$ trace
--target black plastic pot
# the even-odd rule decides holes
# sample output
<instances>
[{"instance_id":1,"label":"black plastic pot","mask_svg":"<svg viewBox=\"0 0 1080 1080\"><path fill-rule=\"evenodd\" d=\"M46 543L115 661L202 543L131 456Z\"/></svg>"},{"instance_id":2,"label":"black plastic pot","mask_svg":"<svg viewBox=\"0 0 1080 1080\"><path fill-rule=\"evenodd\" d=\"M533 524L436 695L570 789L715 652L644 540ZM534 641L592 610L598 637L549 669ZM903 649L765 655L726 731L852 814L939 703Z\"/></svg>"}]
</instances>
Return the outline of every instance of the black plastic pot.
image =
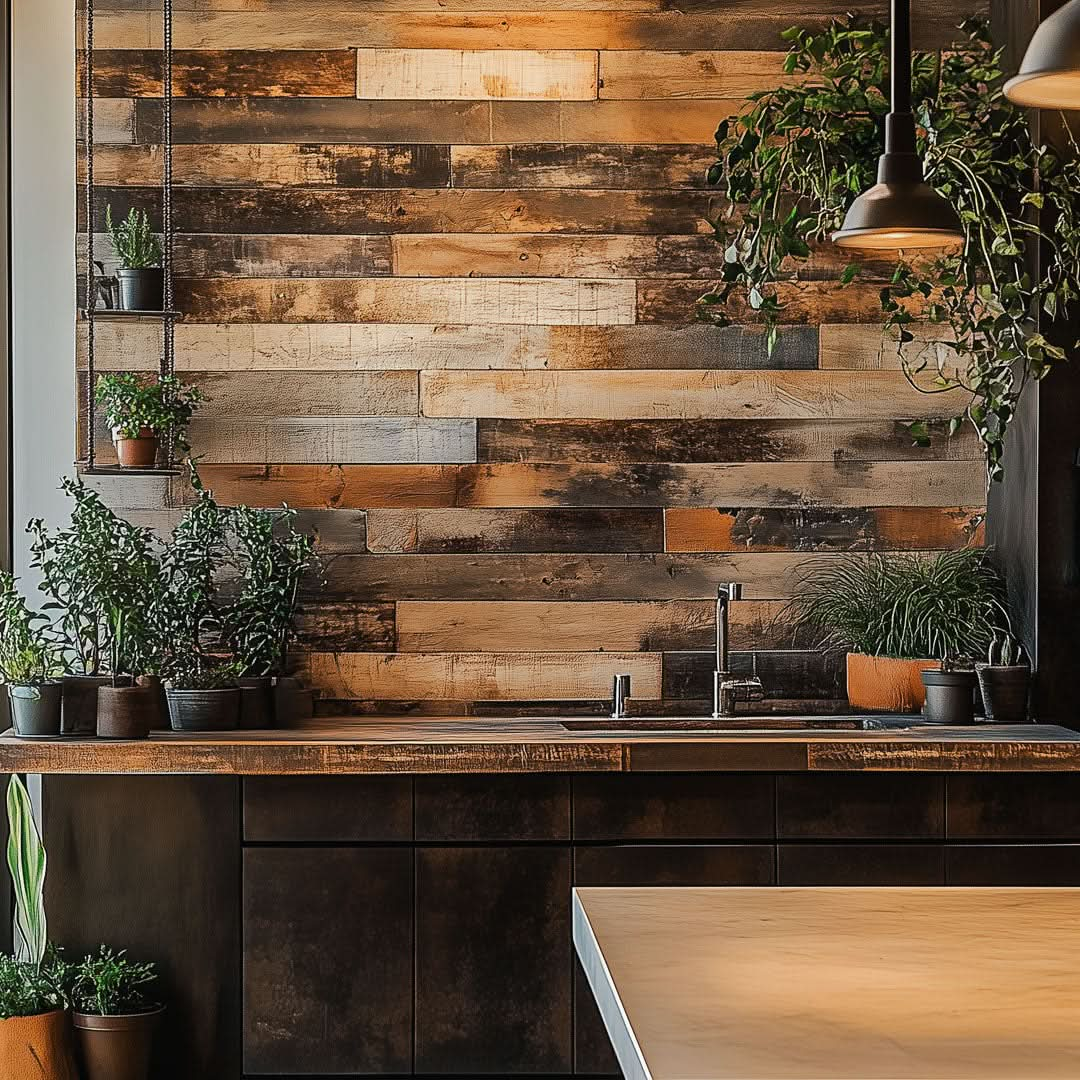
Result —
<instances>
[{"instance_id":1,"label":"black plastic pot","mask_svg":"<svg viewBox=\"0 0 1080 1080\"><path fill-rule=\"evenodd\" d=\"M165 687L159 675L144 675L136 678L136 685L142 687L149 688L154 691L155 699L154 707L150 717L150 730L166 730L170 729L169 709Z\"/></svg>"},{"instance_id":2,"label":"black plastic pot","mask_svg":"<svg viewBox=\"0 0 1080 1080\"><path fill-rule=\"evenodd\" d=\"M1030 680L1030 668L1026 665L1003 666L980 664L976 668L987 722L1010 724L1026 722Z\"/></svg>"},{"instance_id":3,"label":"black plastic pot","mask_svg":"<svg viewBox=\"0 0 1080 1080\"><path fill-rule=\"evenodd\" d=\"M14 730L17 735L25 737L59 737L62 731L61 716L62 684L58 681L32 686L9 685L7 688Z\"/></svg>"},{"instance_id":4,"label":"black plastic pot","mask_svg":"<svg viewBox=\"0 0 1080 1080\"><path fill-rule=\"evenodd\" d=\"M119 284L120 306L121 310L148 311L162 311L164 302L164 271L161 267L136 269L118 269L117 274Z\"/></svg>"},{"instance_id":5,"label":"black plastic pot","mask_svg":"<svg viewBox=\"0 0 1080 1080\"><path fill-rule=\"evenodd\" d=\"M274 680L275 708L275 719L277 727L286 729L296 727L300 721L311 719L314 713L314 693L302 687L298 680L292 677L279 677Z\"/></svg>"},{"instance_id":6,"label":"black plastic pot","mask_svg":"<svg viewBox=\"0 0 1080 1080\"><path fill-rule=\"evenodd\" d=\"M236 688L209 690L180 690L171 688L166 691L172 730L181 731L217 731L234 730L239 726L240 690Z\"/></svg>"},{"instance_id":7,"label":"black plastic pot","mask_svg":"<svg viewBox=\"0 0 1080 1080\"><path fill-rule=\"evenodd\" d=\"M976 676L974 671L956 671L922 670L921 677L927 695L922 716L927 723L954 725L966 725L974 722L974 696Z\"/></svg>"},{"instance_id":8,"label":"black plastic pot","mask_svg":"<svg viewBox=\"0 0 1080 1080\"><path fill-rule=\"evenodd\" d=\"M268 677L247 677L237 680L241 691L240 716L239 725L241 729L255 730L274 727L275 707L275 697L273 679Z\"/></svg>"},{"instance_id":9,"label":"black plastic pot","mask_svg":"<svg viewBox=\"0 0 1080 1080\"><path fill-rule=\"evenodd\" d=\"M96 730L98 689L112 684L112 679L108 676L71 675L63 677L62 731L66 735L93 735Z\"/></svg>"}]
</instances>

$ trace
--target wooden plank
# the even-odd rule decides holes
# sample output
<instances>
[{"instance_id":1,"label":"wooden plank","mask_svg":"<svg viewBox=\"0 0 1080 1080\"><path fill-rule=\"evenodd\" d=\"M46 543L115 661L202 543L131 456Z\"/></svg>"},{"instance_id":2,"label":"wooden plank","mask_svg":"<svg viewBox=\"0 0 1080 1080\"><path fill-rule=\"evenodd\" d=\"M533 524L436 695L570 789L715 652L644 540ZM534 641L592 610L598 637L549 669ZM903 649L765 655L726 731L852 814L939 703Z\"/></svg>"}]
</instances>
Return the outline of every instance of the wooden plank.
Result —
<instances>
[{"instance_id":1,"label":"wooden plank","mask_svg":"<svg viewBox=\"0 0 1080 1080\"><path fill-rule=\"evenodd\" d=\"M634 50L604 51L599 54L601 99L694 99L741 98L795 81L792 77L783 75L784 55L776 52L718 51L654 51L647 48Z\"/></svg>"},{"instance_id":2,"label":"wooden plank","mask_svg":"<svg viewBox=\"0 0 1080 1080\"><path fill-rule=\"evenodd\" d=\"M556 327L389 324L215 324L181 323L176 328L176 363L178 370L287 370L564 369L798 369L815 367L818 349L816 328L795 326L785 332L770 358L761 327L664 326ZM103 370L143 370L160 349L160 327L151 323L100 323L97 332L98 365ZM79 365L85 367L85 323L78 327Z\"/></svg>"},{"instance_id":3,"label":"wooden plank","mask_svg":"<svg viewBox=\"0 0 1080 1080\"><path fill-rule=\"evenodd\" d=\"M402 11L416 12L423 11L477 11L536 10L535 0L417 0L333 0L334 10L368 13ZM296 0L174 0L175 11L296 12ZM673 3L669 0L545 0L545 9L560 10L596 10L652 12L679 8L685 0ZM95 11L158 11L157 0L97 0Z\"/></svg>"},{"instance_id":4,"label":"wooden plank","mask_svg":"<svg viewBox=\"0 0 1080 1080\"><path fill-rule=\"evenodd\" d=\"M368 548L371 552L432 554L447 553L546 552L656 552L664 549L662 511L655 509L584 509L510 510L373 510L368 516Z\"/></svg>"},{"instance_id":5,"label":"wooden plank","mask_svg":"<svg viewBox=\"0 0 1080 1080\"><path fill-rule=\"evenodd\" d=\"M402 601L396 606L397 647L400 652L519 652L544 651L557 641L560 651L651 652L709 647L715 632L715 603L711 600L691 601L596 602L584 603L540 602L430 602ZM752 602L732 605L731 647L745 649L780 647L779 642L790 643L791 630L778 621L783 602Z\"/></svg>"},{"instance_id":6,"label":"wooden plank","mask_svg":"<svg viewBox=\"0 0 1080 1080\"><path fill-rule=\"evenodd\" d=\"M929 449L914 444L905 421L699 419L695 420L544 420L480 419L478 429L478 460L484 462L562 462L624 464L657 462L688 463L758 461L857 461L912 460L931 466L938 460L974 460L982 457L976 436L965 428L949 437L947 421L928 421Z\"/></svg>"},{"instance_id":7,"label":"wooden plank","mask_svg":"<svg viewBox=\"0 0 1080 1080\"><path fill-rule=\"evenodd\" d=\"M417 698L437 698L443 700L518 700L528 698L551 700L605 699L610 696L612 671L628 671L641 697L648 698L660 696L660 655L611 653L596 657L573 653L457 653L427 654L313 653L297 657L296 671L331 698L406 700Z\"/></svg>"},{"instance_id":8,"label":"wooden plank","mask_svg":"<svg viewBox=\"0 0 1080 1080\"><path fill-rule=\"evenodd\" d=\"M431 235L396 235L392 237L394 275L419 277L478 276L508 277L517 276L604 278L660 277L669 278L684 275L697 278L717 268L718 244L709 236L569 236L545 234L521 235L435 234Z\"/></svg>"},{"instance_id":9,"label":"wooden plank","mask_svg":"<svg viewBox=\"0 0 1080 1080\"><path fill-rule=\"evenodd\" d=\"M767 697L797 700L843 700L845 692L844 653L810 650L738 651L729 655L733 674L745 676L758 675L766 688ZM713 694L714 652L667 652L663 658L663 698L675 700L709 701Z\"/></svg>"},{"instance_id":10,"label":"wooden plank","mask_svg":"<svg viewBox=\"0 0 1080 1080\"><path fill-rule=\"evenodd\" d=\"M143 510L163 510L173 505L170 477L157 475L134 475L100 474L82 476L87 486L98 493L107 506L116 511L124 511L130 509Z\"/></svg>"},{"instance_id":11,"label":"wooden plank","mask_svg":"<svg viewBox=\"0 0 1080 1080\"><path fill-rule=\"evenodd\" d=\"M683 192L423 190L347 190L329 187L260 188L208 190L179 187L174 193L175 227L181 233L267 234L314 234L355 235L411 233L546 233L635 235L656 232L691 235L707 232L706 219L715 197ZM98 232L104 228L105 207L111 203L114 215L126 215L130 207L145 209L156 219L160 193L157 189L103 187L98 190Z\"/></svg>"},{"instance_id":12,"label":"wooden plank","mask_svg":"<svg viewBox=\"0 0 1080 1080\"><path fill-rule=\"evenodd\" d=\"M350 145L309 143L231 144L180 144L174 147L174 184L183 185L256 187L261 186L334 186L350 188L420 188L449 186L450 172L450 147L426 144ZM95 147L95 177L99 184L115 186L151 186L161 182L163 164L160 144L141 145L104 145ZM84 175L84 163L80 154L80 176Z\"/></svg>"},{"instance_id":13,"label":"wooden plank","mask_svg":"<svg viewBox=\"0 0 1080 1080\"><path fill-rule=\"evenodd\" d=\"M358 604L352 601L325 601L315 597L300 605L297 615L297 648L315 651L378 652L393 652L395 647L395 605L391 603L373 604Z\"/></svg>"},{"instance_id":14,"label":"wooden plank","mask_svg":"<svg viewBox=\"0 0 1080 1080\"><path fill-rule=\"evenodd\" d=\"M836 370L896 370L901 368L904 360L914 369L924 365L932 372L936 371L939 361L950 371L956 367L956 352L946 344L949 334L946 327L917 324L909 328L916 339L898 351L895 333L884 333L881 322L870 324L827 324L820 327L820 368Z\"/></svg>"},{"instance_id":15,"label":"wooden plank","mask_svg":"<svg viewBox=\"0 0 1080 1080\"><path fill-rule=\"evenodd\" d=\"M254 96L353 97L355 93L356 59L353 49L277 50L211 49L197 51L175 50L173 57L172 93L176 97L209 97ZM94 96L118 98L159 97L163 95L163 59L160 51L94 49ZM79 87L84 86L83 54L79 53Z\"/></svg>"},{"instance_id":16,"label":"wooden plank","mask_svg":"<svg viewBox=\"0 0 1080 1080\"><path fill-rule=\"evenodd\" d=\"M717 585L736 580L744 585L746 601L788 600L810 565L839 556L794 552L774 553L740 552L720 554L567 554L411 555L343 555L327 560L325 590L314 592L314 598L353 599L363 603L417 600L488 601L607 601L716 600Z\"/></svg>"},{"instance_id":17,"label":"wooden plank","mask_svg":"<svg viewBox=\"0 0 1080 1080\"><path fill-rule=\"evenodd\" d=\"M454 100L596 100L598 85L596 51L480 50L468 51L435 48L413 49L365 49L356 50L356 97L363 99Z\"/></svg>"},{"instance_id":18,"label":"wooden plank","mask_svg":"<svg viewBox=\"0 0 1080 1080\"><path fill-rule=\"evenodd\" d=\"M950 415L963 409L969 397L960 390L931 396L915 390L901 373L892 372L843 373L804 371L736 373L719 371L523 372L443 372L420 373L421 413L430 416L504 417L508 418L703 419L720 415L769 419L884 419Z\"/></svg>"},{"instance_id":19,"label":"wooden plank","mask_svg":"<svg viewBox=\"0 0 1080 1080\"><path fill-rule=\"evenodd\" d=\"M284 501L304 508L519 508L571 506L642 507L688 506L693 507L737 506L796 507L817 505L858 507L899 505L948 507L980 504L985 495L983 462L975 461L928 467L922 462L840 462L656 465L495 464L448 466L207 466L203 479L227 501L272 507Z\"/></svg>"},{"instance_id":20,"label":"wooden plank","mask_svg":"<svg viewBox=\"0 0 1080 1080\"><path fill-rule=\"evenodd\" d=\"M476 461L476 421L444 421L410 417L328 417L300 416L250 421L241 419L215 420L195 419L187 436L200 460L209 463L242 463L253 459L270 464L283 463L331 464L336 463L463 463ZM237 413L245 410L242 398L236 405ZM289 408L292 404L285 400L278 408Z\"/></svg>"},{"instance_id":21,"label":"wooden plank","mask_svg":"<svg viewBox=\"0 0 1080 1080\"><path fill-rule=\"evenodd\" d=\"M786 43L778 35L792 23L790 6L747 12L741 3L732 9L685 14L679 10L654 13L607 11L437 12L405 11L388 14L323 8L316 18L294 7L276 11L177 11L174 21L174 41L177 49L313 49L352 46L367 48L428 48L435 42L443 49L531 49L540 41L549 49L637 50L645 43L655 50L786 50ZM100 48L141 49L162 47L160 19L152 12L101 10L96 32ZM938 48L956 39L959 18L949 5L927 5L913 22L915 47ZM846 0L819 0L799 23L810 28L847 14ZM864 5L863 15L887 17L887 5L877 0Z\"/></svg>"},{"instance_id":22,"label":"wooden plank","mask_svg":"<svg viewBox=\"0 0 1080 1080\"><path fill-rule=\"evenodd\" d=\"M726 509L672 508L665 511L665 550L675 552L881 550L925 550L983 544L984 507L933 508L881 507L877 508L783 510L763 508Z\"/></svg>"},{"instance_id":23,"label":"wooden plank","mask_svg":"<svg viewBox=\"0 0 1080 1080\"><path fill-rule=\"evenodd\" d=\"M136 142L136 104L134 100L124 99L101 98L95 100L94 133L95 145L122 144L130 144ZM85 102L79 99L76 103L77 138L81 141L85 140Z\"/></svg>"},{"instance_id":24,"label":"wooden plank","mask_svg":"<svg viewBox=\"0 0 1080 1080\"><path fill-rule=\"evenodd\" d=\"M234 322L372 322L539 325L613 325L634 323L635 287L634 281L547 278L543 279L369 278L341 280L319 279L263 279L223 280L179 279L176 283L177 304L188 320L218 323L224 318Z\"/></svg>"},{"instance_id":25,"label":"wooden plank","mask_svg":"<svg viewBox=\"0 0 1080 1080\"><path fill-rule=\"evenodd\" d=\"M451 148L453 185L464 188L577 188L610 190L663 188L706 189L705 171L715 157L705 146L629 144L541 143L502 145L456 145Z\"/></svg>"},{"instance_id":26,"label":"wooden plank","mask_svg":"<svg viewBox=\"0 0 1080 1080\"><path fill-rule=\"evenodd\" d=\"M305 236L283 235L256 236L204 235L196 236L182 235L175 238L175 273L187 277L260 277L275 278L298 277L364 277L389 274L391 270L391 238L387 236Z\"/></svg>"}]
</instances>

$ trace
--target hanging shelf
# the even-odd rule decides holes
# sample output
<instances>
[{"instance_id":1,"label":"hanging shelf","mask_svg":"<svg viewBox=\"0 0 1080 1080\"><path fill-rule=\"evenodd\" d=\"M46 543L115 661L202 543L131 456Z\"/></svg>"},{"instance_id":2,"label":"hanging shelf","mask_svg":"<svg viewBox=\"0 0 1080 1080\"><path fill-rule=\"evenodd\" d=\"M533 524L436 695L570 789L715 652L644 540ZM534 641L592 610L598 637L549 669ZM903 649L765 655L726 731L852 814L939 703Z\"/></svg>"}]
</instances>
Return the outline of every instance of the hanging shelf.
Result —
<instances>
[{"instance_id":1,"label":"hanging shelf","mask_svg":"<svg viewBox=\"0 0 1080 1080\"><path fill-rule=\"evenodd\" d=\"M161 321L165 320L182 321L184 317L183 313L176 311L160 311L121 309L96 309L93 314L94 322L113 321ZM90 316L86 309L80 309L79 316L81 320L88 320Z\"/></svg>"}]
</instances>

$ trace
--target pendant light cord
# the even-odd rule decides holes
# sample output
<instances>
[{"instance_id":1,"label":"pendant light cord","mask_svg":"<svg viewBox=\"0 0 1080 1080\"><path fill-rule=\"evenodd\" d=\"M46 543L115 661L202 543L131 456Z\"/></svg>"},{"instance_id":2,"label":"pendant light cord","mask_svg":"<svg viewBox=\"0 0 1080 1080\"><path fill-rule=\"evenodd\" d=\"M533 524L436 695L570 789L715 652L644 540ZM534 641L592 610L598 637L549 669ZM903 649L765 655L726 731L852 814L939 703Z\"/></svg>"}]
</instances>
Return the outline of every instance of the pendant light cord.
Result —
<instances>
[{"instance_id":1,"label":"pendant light cord","mask_svg":"<svg viewBox=\"0 0 1080 1080\"><path fill-rule=\"evenodd\" d=\"M885 155L909 155L914 159L917 152L911 101L912 87L910 0L891 0L890 52L890 110L885 121ZM916 180L922 177L920 163Z\"/></svg>"}]
</instances>

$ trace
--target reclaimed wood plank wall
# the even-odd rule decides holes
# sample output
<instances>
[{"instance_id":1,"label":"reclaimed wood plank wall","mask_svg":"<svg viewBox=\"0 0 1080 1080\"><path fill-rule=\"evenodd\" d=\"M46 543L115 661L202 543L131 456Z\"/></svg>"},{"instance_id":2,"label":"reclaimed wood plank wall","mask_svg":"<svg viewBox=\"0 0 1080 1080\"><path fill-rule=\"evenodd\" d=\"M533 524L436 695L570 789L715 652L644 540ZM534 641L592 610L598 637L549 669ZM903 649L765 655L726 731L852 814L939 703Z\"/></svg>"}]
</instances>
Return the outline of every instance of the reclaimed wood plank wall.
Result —
<instances>
[{"instance_id":1,"label":"reclaimed wood plank wall","mask_svg":"<svg viewBox=\"0 0 1080 1080\"><path fill-rule=\"evenodd\" d=\"M736 608L732 629L740 670L756 665L775 698L841 697L841 674L783 624L783 606L807 561L848 550L940 549L978 541L984 491L978 448L968 432L947 438L943 422L956 403L914 392L876 326L877 284L837 285L844 258L826 245L784 293L788 326L771 358L751 312L727 330L694 323L694 299L708 287L719 259L706 219L722 206L703 181L716 122L739 109L742 96L783 80L781 31L796 18L792 4L755 0L177 0L175 22L177 280L177 368L209 396L191 432L205 479L223 501L299 507L326 560L326 591L305 598L297 669L323 692L323 713L363 710L479 712L553 700L602 709L616 671L632 672L635 696L674 711L700 707L708 693L715 585L742 580L749 600ZM98 204L122 215L132 205L160 214L161 34L157 0L99 0L96 6ZM128 477L101 481L114 504L165 530L189 495L179 480ZM105 323L98 338L101 369L147 370L156 363L156 325ZM944 47L971 4L919 2L914 26L922 47ZM936 436L930 451L912 447L905 423L927 418ZM824 0L803 17L809 23L846 12L850 3ZM858 5L882 17L885 2Z\"/></svg>"}]
</instances>

